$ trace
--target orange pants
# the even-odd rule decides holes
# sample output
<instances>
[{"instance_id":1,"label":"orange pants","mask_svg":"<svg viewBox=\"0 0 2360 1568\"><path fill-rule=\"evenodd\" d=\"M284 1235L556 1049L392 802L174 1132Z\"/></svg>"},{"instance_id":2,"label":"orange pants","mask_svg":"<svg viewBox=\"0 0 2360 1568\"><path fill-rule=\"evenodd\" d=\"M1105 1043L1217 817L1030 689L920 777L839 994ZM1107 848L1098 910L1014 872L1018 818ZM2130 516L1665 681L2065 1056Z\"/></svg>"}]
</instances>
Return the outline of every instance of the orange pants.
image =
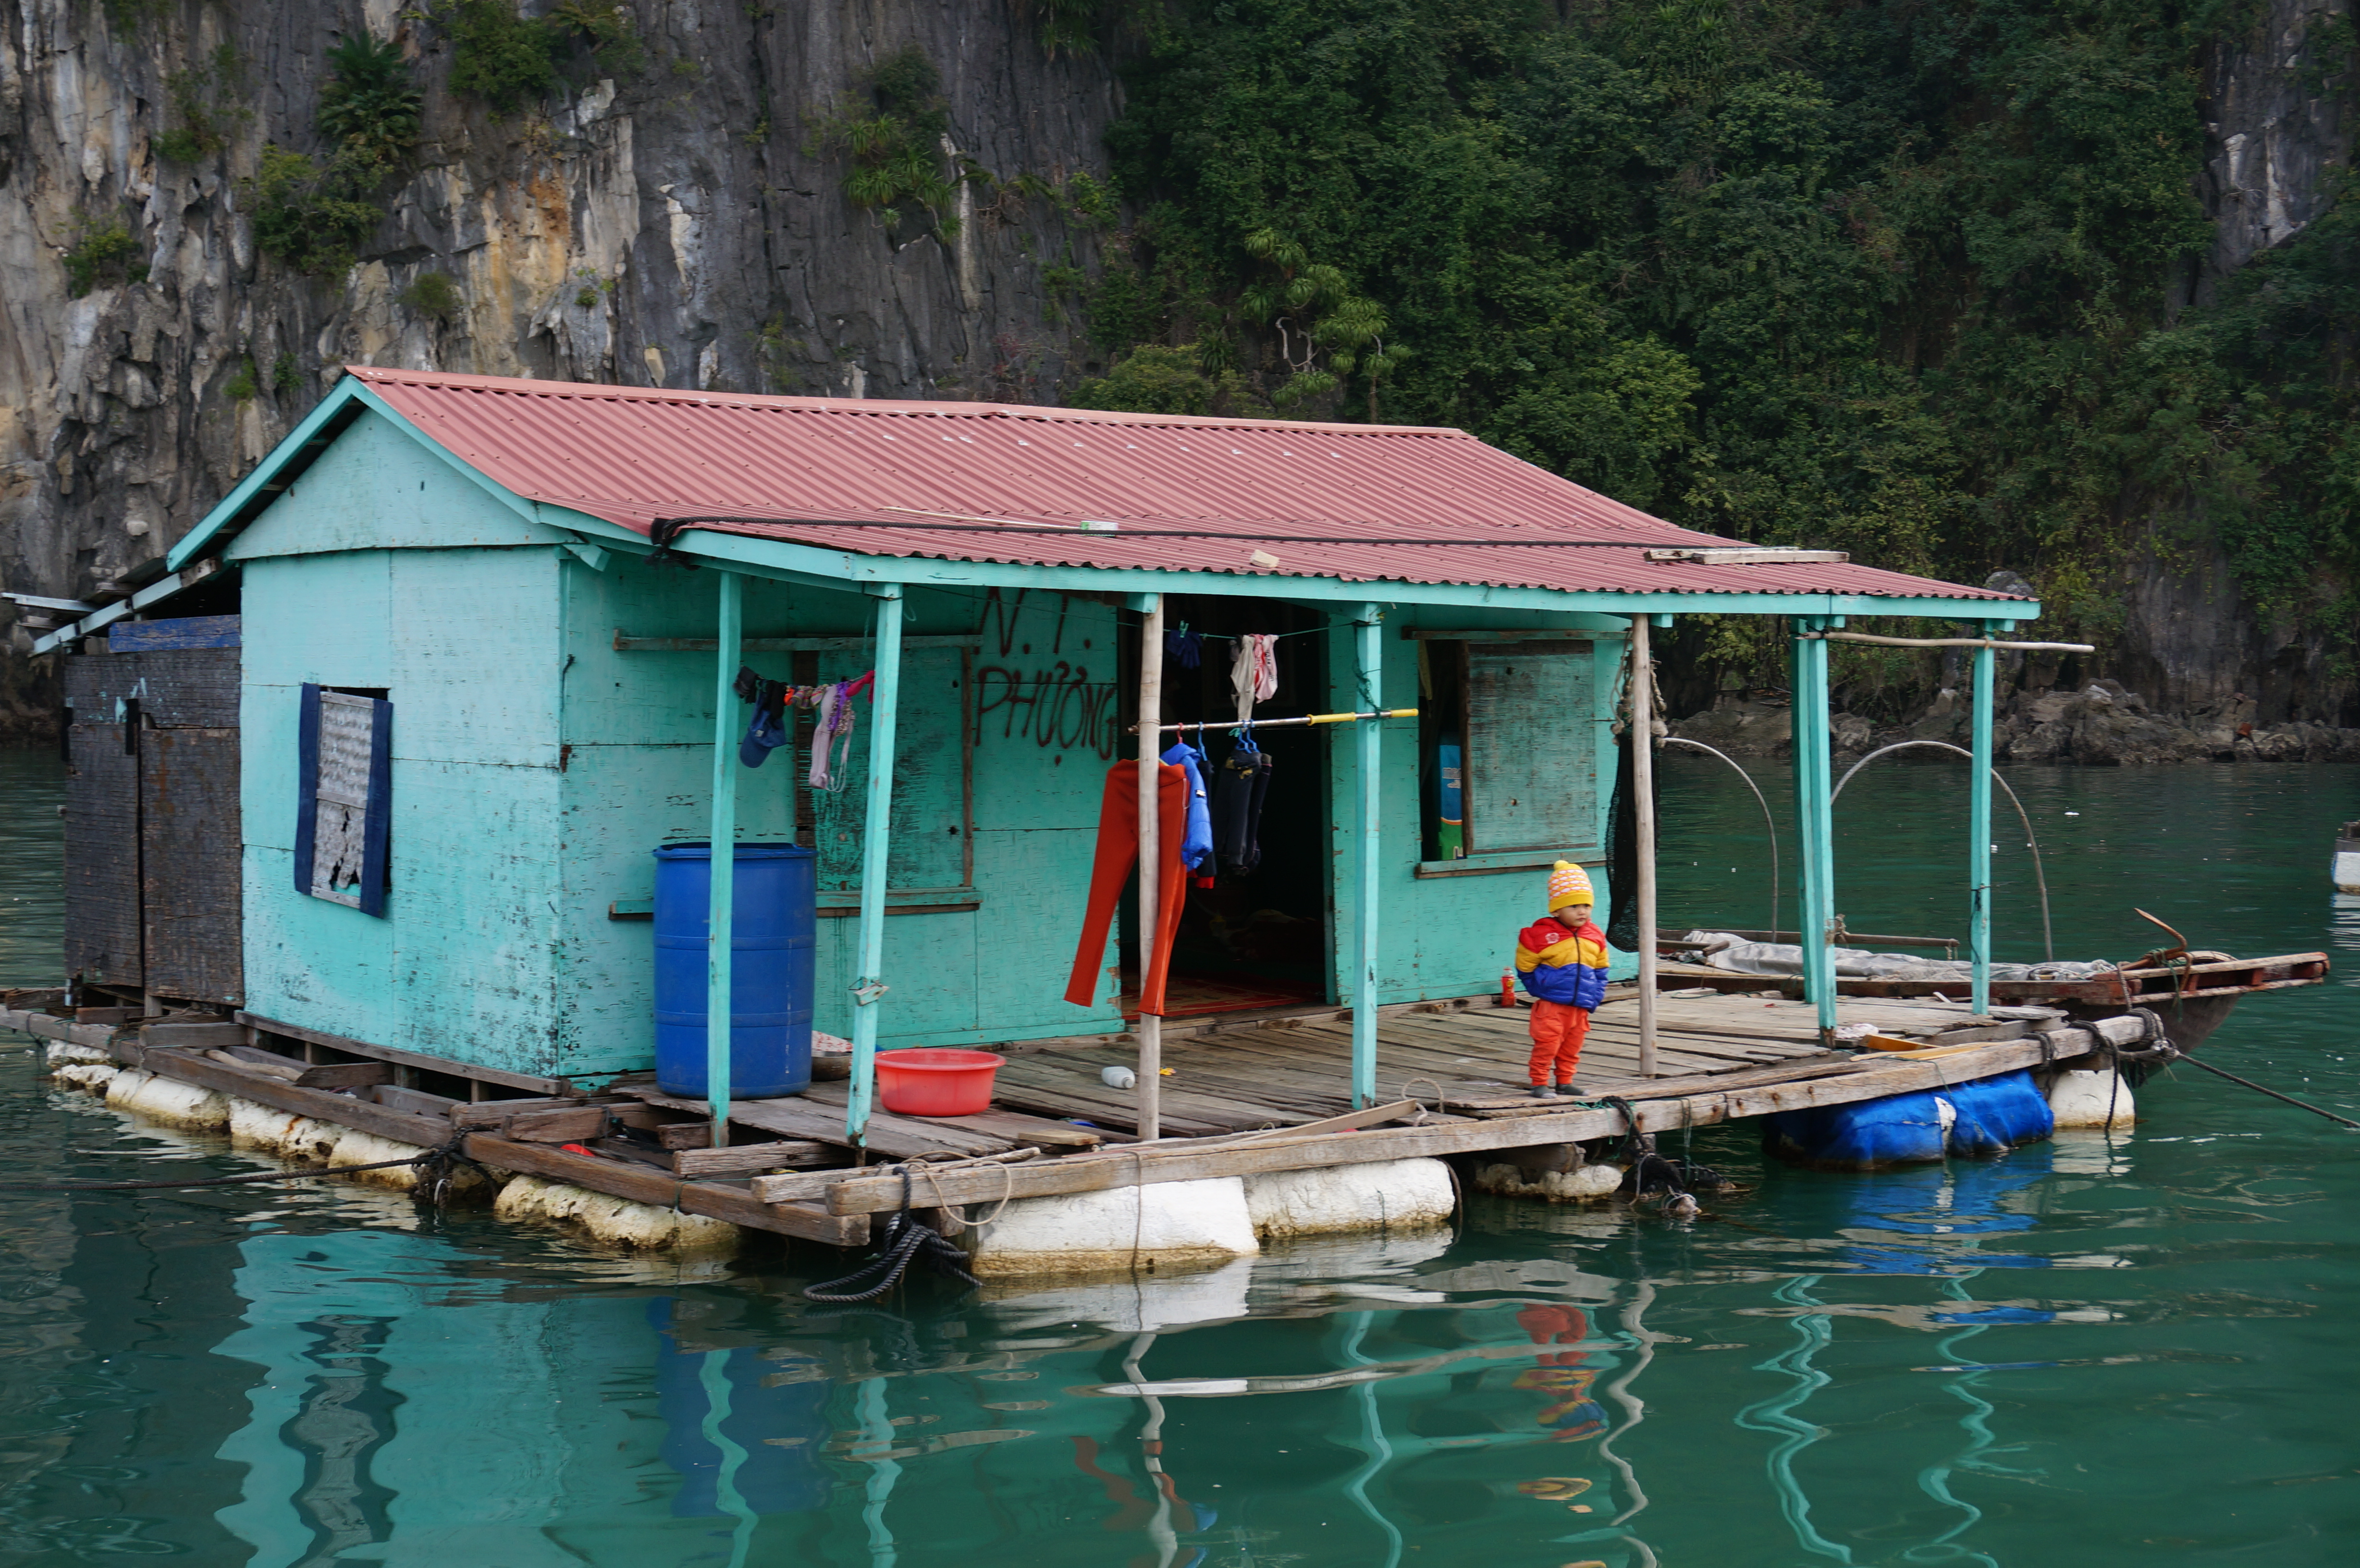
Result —
<instances>
[{"instance_id":1,"label":"orange pants","mask_svg":"<svg viewBox=\"0 0 2360 1568\"><path fill-rule=\"evenodd\" d=\"M1590 1017L1589 1009L1537 999L1531 1007L1530 1034L1534 1043L1528 1065L1529 1082L1535 1085L1549 1083L1554 1064L1555 1083L1560 1085L1573 1082Z\"/></svg>"},{"instance_id":2,"label":"orange pants","mask_svg":"<svg viewBox=\"0 0 2360 1568\"><path fill-rule=\"evenodd\" d=\"M1121 760L1109 768L1105 783L1085 922L1065 996L1068 1002L1089 1007L1096 1000L1109 931L1119 901L1139 856L1139 764ZM1161 1016L1164 1009L1168 966L1186 892L1187 875L1180 861L1188 798L1185 770L1176 765L1158 764L1158 912L1153 953L1144 955L1140 1011Z\"/></svg>"}]
</instances>

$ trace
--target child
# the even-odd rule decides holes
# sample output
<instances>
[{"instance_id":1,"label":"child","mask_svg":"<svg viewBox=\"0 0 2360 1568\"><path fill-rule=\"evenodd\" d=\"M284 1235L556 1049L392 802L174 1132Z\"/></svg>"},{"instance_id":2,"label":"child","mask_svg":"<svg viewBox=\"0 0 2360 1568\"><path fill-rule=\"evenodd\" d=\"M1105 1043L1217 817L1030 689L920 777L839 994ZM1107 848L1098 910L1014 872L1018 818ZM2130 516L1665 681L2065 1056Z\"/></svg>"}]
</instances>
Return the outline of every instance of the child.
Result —
<instances>
[{"instance_id":1,"label":"child","mask_svg":"<svg viewBox=\"0 0 2360 1568\"><path fill-rule=\"evenodd\" d=\"M1533 1097L1548 1098L1579 1093L1573 1082L1591 1012L1603 999L1607 982L1608 959L1604 934L1589 919L1595 897L1586 873L1576 865L1558 860L1548 881L1548 916L1520 931L1514 964L1534 999L1529 1030L1534 1045L1528 1067Z\"/></svg>"}]
</instances>

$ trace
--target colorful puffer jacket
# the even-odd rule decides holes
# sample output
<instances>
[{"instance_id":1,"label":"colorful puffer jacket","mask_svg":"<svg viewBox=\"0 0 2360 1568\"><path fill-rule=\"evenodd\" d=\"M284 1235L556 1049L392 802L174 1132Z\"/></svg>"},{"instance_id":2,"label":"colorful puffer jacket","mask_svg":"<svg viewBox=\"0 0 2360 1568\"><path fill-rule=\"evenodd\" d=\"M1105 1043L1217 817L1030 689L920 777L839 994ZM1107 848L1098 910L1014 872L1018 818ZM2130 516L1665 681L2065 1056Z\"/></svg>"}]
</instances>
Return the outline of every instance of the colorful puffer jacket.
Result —
<instances>
[{"instance_id":1,"label":"colorful puffer jacket","mask_svg":"<svg viewBox=\"0 0 2360 1568\"><path fill-rule=\"evenodd\" d=\"M1552 917L1536 922L1520 931L1514 962L1527 991L1535 998L1594 1010L1605 998L1609 960L1604 933L1585 918L1572 927Z\"/></svg>"}]
</instances>

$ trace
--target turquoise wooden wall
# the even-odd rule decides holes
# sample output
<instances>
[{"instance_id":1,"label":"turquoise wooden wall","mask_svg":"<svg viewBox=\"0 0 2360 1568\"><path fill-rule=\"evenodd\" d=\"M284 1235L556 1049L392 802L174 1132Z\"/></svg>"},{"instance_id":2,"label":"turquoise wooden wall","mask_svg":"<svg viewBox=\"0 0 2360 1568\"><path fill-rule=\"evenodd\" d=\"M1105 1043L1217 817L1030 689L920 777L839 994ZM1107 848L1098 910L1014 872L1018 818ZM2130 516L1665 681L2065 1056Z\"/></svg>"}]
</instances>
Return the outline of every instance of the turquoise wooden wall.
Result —
<instances>
[{"instance_id":1,"label":"turquoise wooden wall","mask_svg":"<svg viewBox=\"0 0 2360 1568\"><path fill-rule=\"evenodd\" d=\"M596 568L377 414L361 418L229 551L246 569L245 780L246 947L251 1011L364 1040L539 1075L601 1074L650 1064L651 923L609 918L612 905L650 896L656 846L705 836L716 672L711 652L617 651L614 637L711 637L716 623L716 575L609 550ZM908 598L907 636L964 640L908 649L897 757L892 891L977 906L889 917L880 1040L886 1044L988 1042L1120 1029L1109 985L1087 1009L1061 999L1085 901L1105 771L1119 752L1116 612L1052 593L916 590ZM1385 725L1380 996L1388 1002L1465 995L1495 987L1516 931L1540 909L1546 867L1422 877L1415 724ZM386 690L394 702L392 884L383 920L293 891L296 705L302 682ZM1588 713L1536 713L1535 724L1579 726L1596 750L1601 824L1613 762L1607 724L1622 648L1622 622L1611 617L1410 608L1386 621L1384 704L1418 704L1415 648L1402 628L1557 626L1595 638ZM874 611L866 595L748 580L744 619L748 637L862 637ZM819 802L823 883L843 903L858 863L870 712L862 704L846 794ZM1330 730L1337 953L1351 953L1355 746ZM738 771L741 839L792 838L792 754L781 749L763 769ZM817 1027L848 1035L855 920L821 920ZM1328 637L1333 705L1357 700L1349 626ZM864 648L822 652L823 679L866 669ZM746 660L770 678L792 679L791 654L751 652Z\"/></svg>"},{"instance_id":2,"label":"turquoise wooden wall","mask_svg":"<svg viewBox=\"0 0 2360 1568\"><path fill-rule=\"evenodd\" d=\"M518 519L378 417L359 420L228 552L244 565L247 626L241 709L247 1008L268 1017L385 1045L532 1073L566 1071L557 1032L557 670L561 640L558 535ZM299 686L305 682L388 690L395 703L390 888L384 919L295 892L292 882ZM466 548L425 548L450 538Z\"/></svg>"}]
</instances>

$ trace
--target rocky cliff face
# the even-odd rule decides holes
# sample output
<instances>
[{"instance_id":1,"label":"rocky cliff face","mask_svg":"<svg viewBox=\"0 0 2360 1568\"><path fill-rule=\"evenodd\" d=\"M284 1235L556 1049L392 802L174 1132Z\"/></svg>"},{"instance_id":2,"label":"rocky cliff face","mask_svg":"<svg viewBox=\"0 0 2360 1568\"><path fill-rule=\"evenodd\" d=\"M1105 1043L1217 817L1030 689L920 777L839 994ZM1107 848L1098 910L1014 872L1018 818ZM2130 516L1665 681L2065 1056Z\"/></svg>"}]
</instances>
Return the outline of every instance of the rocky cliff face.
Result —
<instances>
[{"instance_id":1,"label":"rocky cliff face","mask_svg":"<svg viewBox=\"0 0 2360 1568\"><path fill-rule=\"evenodd\" d=\"M1060 283L1096 265L1097 228L1076 216L1074 176L1104 169L1103 134L1121 108L1109 54L1044 49L1043 27L1073 7L1005 0L963 5L814 0L799 6L631 0L631 66L609 71L579 50L563 87L504 118L451 86L458 0L418 7L380 0L282 5L254 0L5 0L0 80L0 587L77 598L162 551L300 419L347 362L751 392L1052 401L1082 373L1080 329L1060 304ZM2266 0L2248 33L2216 48L2205 69L2212 152L2200 185L2217 221L2215 246L2185 291L2200 304L2227 274L2315 218L2352 136L2328 43L2350 0ZM2353 700L2321 639L2257 624L2212 549L2167 518L2125 572L2124 632L2108 667L2167 712L2224 712L2243 697L2263 722L2326 717ZM425 93L421 140L374 199L383 214L349 270L309 276L257 249L253 183L269 147L321 151L317 115L329 49L362 34L399 44ZM847 152L822 128L868 101L879 68L914 50L939 76L939 172L971 171L934 211L904 200L892 222L847 194ZM54 675L0 604L0 733L38 734L54 722Z\"/></svg>"},{"instance_id":2,"label":"rocky cliff face","mask_svg":"<svg viewBox=\"0 0 2360 1568\"><path fill-rule=\"evenodd\" d=\"M1057 191L1076 171L1103 172L1102 136L1120 103L1103 55L1049 54L1024 7L829 0L794 6L638 0L635 70L602 76L595 58L540 105L500 118L450 86L453 45L448 28L392 0L287 5L255 0L9 0L0 70L0 586L77 598L166 548L301 418L347 362L678 387L877 397L1047 401L1068 376L1076 332L1043 283L1043 267L1092 264L1093 232L1069 220ZM421 141L376 198L385 215L347 275L309 277L257 250L252 183L268 146L320 150L315 117L329 49L362 32L400 44L425 94ZM905 201L891 222L847 197L845 154L817 129L848 106L864 110L874 71L913 49L939 73L940 169L977 170L935 213ZM0 605L0 729L37 733L54 722L54 677ZM118 222L130 243L76 298L70 267ZM184 159L165 155L194 116L225 144Z\"/></svg>"}]
</instances>

